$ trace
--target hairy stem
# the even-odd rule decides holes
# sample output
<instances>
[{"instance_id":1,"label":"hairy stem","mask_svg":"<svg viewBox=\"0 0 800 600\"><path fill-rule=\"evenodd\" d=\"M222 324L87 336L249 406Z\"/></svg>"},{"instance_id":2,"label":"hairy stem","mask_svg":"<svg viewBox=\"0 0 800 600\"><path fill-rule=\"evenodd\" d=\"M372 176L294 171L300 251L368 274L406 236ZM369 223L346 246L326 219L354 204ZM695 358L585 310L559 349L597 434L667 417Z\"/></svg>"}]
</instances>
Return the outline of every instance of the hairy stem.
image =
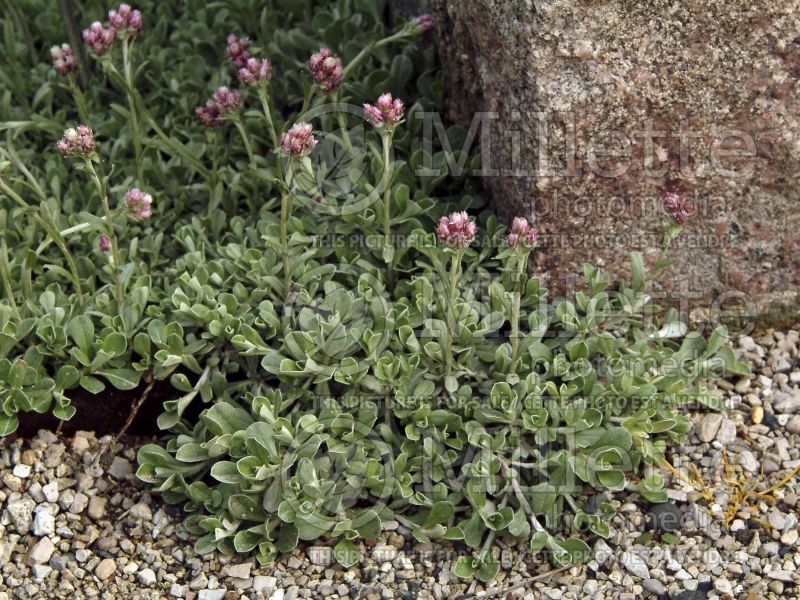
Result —
<instances>
[{"instance_id":1,"label":"hairy stem","mask_svg":"<svg viewBox=\"0 0 800 600\"><path fill-rule=\"evenodd\" d=\"M456 323L455 314L455 302L458 278L460 270L461 260L463 251L458 250L453 254L446 293L446 299L447 305L445 308L447 323L447 331L444 337L445 345L444 351L445 371L445 377L451 374L453 361L452 350L453 341L455 336Z\"/></svg>"},{"instance_id":2,"label":"hairy stem","mask_svg":"<svg viewBox=\"0 0 800 600\"><path fill-rule=\"evenodd\" d=\"M13 293L13 288L11 284L10 266L8 260L8 251L5 239L1 239L0 242L0 278L2 278L5 293L13 313L17 320L21 320L21 316L15 301Z\"/></svg>"},{"instance_id":3,"label":"hairy stem","mask_svg":"<svg viewBox=\"0 0 800 600\"><path fill-rule=\"evenodd\" d=\"M525 251L517 255L517 266L511 318L511 342L512 352L511 373L516 373L517 365L519 358L519 325L521 298L523 289L523 282L529 253Z\"/></svg>"},{"instance_id":4,"label":"hairy stem","mask_svg":"<svg viewBox=\"0 0 800 600\"><path fill-rule=\"evenodd\" d=\"M291 209L292 193L291 189L293 177L293 164L291 161L285 175L285 187L283 191L281 203L280 226L280 236L284 281L284 294L288 296L292 283L289 265L289 249L287 225Z\"/></svg>"},{"instance_id":5,"label":"hairy stem","mask_svg":"<svg viewBox=\"0 0 800 600\"><path fill-rule=\"evenodd\" d=\"M83 298L83 294L79 275L75 261L62 236L55 225L44 210L42 205L39 212L32 213L34 220L43 228L50 238L59 248L64 256L73 279L73 283L76 292L82 302ZM21 207L27 210L33 208L22 197L0 177L0 189Z\"/></svg>"},{"instance_id":6,"label":"hairy stem","mask_svg":"<svg viewBox=\"0 0 800 600\"><path fill-rule=\"evenodd\" d=\"M237 115L231 119L239 132L245 146L249 162L252 168L255 169L256 165L254 153L248 136L240 117Z\"/></svg>"},{"instance_id":7,"label":"hairy stem","mask_svg":"<svg viewBox=\"0 0 800 600\"><path fill-rule=\"evenodd\" d=\"M269 100L267 92L265 88L261 87L258 91L259 97L261 101L271 141L274 148L278 148L279 142L272 116L272 112L269 104Z\"/></svg>"},{"instance_id":8,"label":"hairy stem","mask_svg":"<svg viewBox=\"0 0 800 600\"><path fill-rule=\"evenodd\" d=\"M301 117L306 113L310 106L313 98L317 90L317 84L312 84L306 91L304 98L304 101L299 114L299 117Z\"/></svg>"},{"instance_id":9,"label":"hairy stem","mask_svg":"<svg viewBox=\"0 0 800 600\"><path fill-rule=\"evenodd\" d=\"M344 67L343 73L345 78L356 68L375 50L388 44L408 38L413 34L404 28L397 32L380 40L369 44L362 49L357 56Z\"/></svg>"},{"instance_id":10,"label":"hairy stem","mask_svg":"<svg viewBox=\"0 0 800 600\"><path fill-rule=\"evenodd\" d=\"M124 35L122 42L123 69L127 88L126 92L131 119L131 125L137 171L138 181L140 185L144 185L144 175L142 157L142 141L135 95L134 88L133 72L130 57L130 40Z\"/></svg>"},{"instance_id":11,"label":"hairy stem","mask_svg":"<svg viewBox=\"0 0 800 600\"><path fill-rule=\"evenodd\" d=\"M113 214L110 207L104 183L93 166L91 159L87 158L85 162L87 170L91 175L96 188L101 199L105 215L108 235L110 240L113 265L112 265L115 281L115 291L117 310L121 314L123 307L123 290L120 271L121 265L120 260L118 243L113 224Z\"/></svg>"},{"instance_id":12,"label":"hairy stem","mask_svg":"<svg viewBox=\"0 0 800 600\"><path fill-rule=\"evenodd\" d=\"M68 80L71 92L73 96L81 123L88 125L90 124L88 111L84 95L77 83L75 75L71 72L68 77Z\"/></svg>"},{"instance_id":13,"label":"hairy stem","mask_svg":"<svg viewBox=\"0 0 800 600\"><path fill-rule=\"evenodd\" d=\"M384 252L389 252L389 254L384 254L387 265L387 276L388 284L390 288L394 286L393 253L393 246L391 234L391 190L392 166L390 157L391 145L391 134L385 131L382 136L383 148L383 164L384 168L383 175L382 184L384 188L383 197L383 221L384 243Z\"/></svg>"}]
</instances>

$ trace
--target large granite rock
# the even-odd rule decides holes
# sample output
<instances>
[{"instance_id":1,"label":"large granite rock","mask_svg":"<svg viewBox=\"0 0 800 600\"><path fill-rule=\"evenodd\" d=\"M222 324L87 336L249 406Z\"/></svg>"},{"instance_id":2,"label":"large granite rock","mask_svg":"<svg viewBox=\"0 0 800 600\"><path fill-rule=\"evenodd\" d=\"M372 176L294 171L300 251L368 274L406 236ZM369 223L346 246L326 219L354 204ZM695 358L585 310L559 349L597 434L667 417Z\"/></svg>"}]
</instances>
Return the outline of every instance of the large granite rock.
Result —
<instances>
[{"instance_id":1,"label":"large granite rock","mask_svg":"<svg viewBox=\"0 0 800 600\"><path fill-rule=\"evenodd\" d=\"M440 48L446 80L449 118L469 125L476 111L491 111L491 148L483 141L484 168L498 170L484 179L497 207L506 218L518 213L535 218L545 240L536 265L553 279L550 286L563 289L567 274L580 274L582 261L604 262L614 276L626 275L628 250L643 249L651 262L658 254L656 235L667 219L661 207L664 190L675 188L694 200L697 211L681 237L677 265L660 277L668 304L687 298L695 306L732 306L743 295L760 307L773 307L767 321L791 319L798 314L800 279L800 144L798 80L800 73L800 5L797 0L646 0L433 0L434 14L439 23ZM624 155L609 157L608 149Z\"/></svg>"}]
</instances>

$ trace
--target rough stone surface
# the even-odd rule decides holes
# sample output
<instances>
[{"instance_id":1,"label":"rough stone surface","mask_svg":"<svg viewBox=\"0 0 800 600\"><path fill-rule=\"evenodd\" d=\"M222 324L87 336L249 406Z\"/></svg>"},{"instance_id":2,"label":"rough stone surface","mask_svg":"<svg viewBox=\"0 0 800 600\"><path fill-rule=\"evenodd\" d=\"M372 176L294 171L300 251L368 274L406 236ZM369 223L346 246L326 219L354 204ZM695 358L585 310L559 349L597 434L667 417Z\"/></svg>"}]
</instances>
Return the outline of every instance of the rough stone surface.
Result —
<instances>
[{"instance_id":1,"label":"rough stone surface","mask_svg":"<svg viewBox=\"0 0 800 600\"><path fill-rule=\"evenodd\" d=\"M667 185L694 199L697 211L685 230L677 264L662 279L665 305L689 297L694 306L706 305L725 291L736 290L754 298L764 320L791 322L800 309L800 211L800 143L798 77L800 73L800 14L795 0L729 2L725 0L576 2L569 0L433 0L434 14L439 24L440 49L446 80L448 117L467 127L476 111L495 111L498 117L491 121L491 149L484 153L484 169L500 170L484 179L506 220L515 214L535 216L543 234L536 267L553 278L550 287L561 289L566 274L578 274L585 260L604 262L615 277L627 275L627 251L645 248L647 261L655 261L659 247L657 233L667 220L660 205ZM731 157L729 151L741 149L745 156ZM745 137L726 135L734 129ZM649 129L666 136L641 133ZM614 158L608 151L625 153Z\"/></svg>"}]
</instances>

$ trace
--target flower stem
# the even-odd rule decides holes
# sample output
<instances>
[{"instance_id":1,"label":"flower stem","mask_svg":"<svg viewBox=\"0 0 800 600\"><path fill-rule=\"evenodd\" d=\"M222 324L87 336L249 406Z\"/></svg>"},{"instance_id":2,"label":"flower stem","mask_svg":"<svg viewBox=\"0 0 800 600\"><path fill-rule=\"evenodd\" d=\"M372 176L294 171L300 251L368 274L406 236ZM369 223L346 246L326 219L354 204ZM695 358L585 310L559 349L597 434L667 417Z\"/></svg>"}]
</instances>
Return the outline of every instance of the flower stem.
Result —
<instances>
[{"instance_id":1,"label":"flower stem","mask_svg":"<svg viewBox=\"0 0 800 600\"><path fill-rule=\"evenodd\" d=\"M32 212L33 219L45 230L49 237L60 249L68 265L72 277L75 290L82 302L83 294L79 275L75 261L56 225L45 211L43 202L39 212ZM34 208L29 204L0 177L0 189L25 210Z\"/></svg>"},{"instance_id":2,"label":"flower stem","mask_svg":"<svg viewBox=\"0 0 800 600\"><path fill-rule=\"evenodd\" d=\"M81 123L88 124L90 123L89 116L84 95L77 83L74 73L69 73L68 80L71 92L73 96Z\"/></svg>"},{"instance_id":3,"label":"flower stem","mask_svg":"<svg viewBox=\"0 0 800 600\"><path fill-rule=\"evenodd\" d=\"M1 239L0 242L0 276L2 279L5 293L13 313L17 320L21 320L21 316L14 298L10 275L10 266L8 260L8 251L5 239Z\"/></svg>"},{"instance_id":4,"label":"flower stem","mask_svg":"<svg viewBox=\"0 0 800 600\"><path fill-rule=\"evenodd\" d=\"M392 168L390 156L392 138L390 133L384 132L382 136L383 146L383 162L384 170L382 183L384 188L383 224L384 236L384 256L388 271L387 276L389 287L393 287L394 283L393 256L393 247L391 233L391 190Z\"/></svg>"},{"instance_id":5,"label":"flower stem","mask_svg":"<svg viewBox=\"0 0 800 600\"><path fill-rule=\"evenodd\" d=\"M362 62L375 50L385 45L402 40L412 35L405 27L398 32L380 40L369 44L362 49L357 56L344 67L343 74L345 78Z\"/></svg>"},{"instance_id":6,"label":"flower stem","mask_svg":"<svg viewBox=\"0 0 800 600\"><path fill-rule=\"evenodd\" d=\"M85 162L87 169L91 175L96 188L101 199L106 219L107 231L111 245L111 252L113 263L112 267L115 279L115 294L118 314L121 314L123 307L123 292L120 269L121 265L119 255L118 243L113 224L113 215L109 204L105 186L93 165L91 159L87 158Z\"/></svg>"},{"instance_id":7,"label":"flower stem","mask_svg":"<svg viewBox=\"0 0 800 600\"><path fill-rule=\"evenodd\" d=\"M444 337L445 345L444 359L445 363L445 376L450 376L452 369L453 358L452 355L452 347L455 334L456 323L455 314L455 301L458 277L459 277L462 254L462 250L458 250L453 254L446 295L447 306L445 308L447 323L447 332Z\"/></svg>"},{"instance_id":8,"label":"flower stem","mask_svg":"<svg viewBox=\"0 0 800 600\"><path fill-rule=\"evenodd\" d=\"M132 67L130 59L130 52L129 39L123 36L122 45L123 69L127 88L126 93L128 101L131 120L131 125L136 161L138 180L140 185L144 185L144 175L142 157L142 145L141 134L136 103L134 95L134 85Z\"/></svg>"},{"instance_id":9,"label":"flower stem","mask_svg":"<svg viewBox=\"0 0 800 600\"><path fill-rule=\"evenodd\" d=\"M513 299L511 319L511 342L512 352L511 373L515 373L519 357L519 325L521 298L523 289L523 283L528 257L528 251L523 251L517 255L517 266Z\"/></svg>"},{"instance_id":10,"label":"flower stem","mask_svg":"<svg viewBox=\"0 0 800 600\"><path fill-rule=\"evenodd\" d=\"M293 176L293 165L291 161L285 175L285 187L282 195L280 219L280 236L284 281L284 292L287 297L292 284L289 266L289 249L287 225L291 209L291 205L292 195L291 188Z\"/></svg>"},{"instance_id":11,"label":"flower stem","mask_svg":"<svg viewBox=\"0 0 800 600\"><path fill-rule=\"evenodd\" d=\"M279 142L273 120L266 89L262 87L258 91L259 97L261 101L270 137L274 148L278 148Z\"/></svg>"},{"instance_id":12,"label":"flower stem","mask_svg":"<svg viewBox=\"0 0 800 600\"><path fill-rule=\"evenodd\" d=\"M215 201L218 176L218 158L219 152L218 148L219 142L217 130L212 129L210 133L209 140L211 146L212 156L212 168L207 179L207 183L209 190L209 197L208 216L210 217L217 208L219 204Z\"/></svg>"},{"instance_id":13,"label":"flower stem","mask_svg":"<svg viewBox=\"0 0 800 600\"><path fill-rule=\"evenodd\" d=\"M317 84L312 84L307 90L304 97L304 101L300 111L300 118L306 113L310 106L313 98L317 90Z\"/></svg>"},{"instance_id":14,"label":"flower stem","mask_svg":"<svg viewBox=\"0 0 800 600\"><path fill-rule=\"evenodd\" d=\"M232 118L233 122L240 134L244 143L250 164L253 169L257 168L256 167L255 157L253 151L249 138L240 117L237 115Z\"/></svg>"}]
</instances>

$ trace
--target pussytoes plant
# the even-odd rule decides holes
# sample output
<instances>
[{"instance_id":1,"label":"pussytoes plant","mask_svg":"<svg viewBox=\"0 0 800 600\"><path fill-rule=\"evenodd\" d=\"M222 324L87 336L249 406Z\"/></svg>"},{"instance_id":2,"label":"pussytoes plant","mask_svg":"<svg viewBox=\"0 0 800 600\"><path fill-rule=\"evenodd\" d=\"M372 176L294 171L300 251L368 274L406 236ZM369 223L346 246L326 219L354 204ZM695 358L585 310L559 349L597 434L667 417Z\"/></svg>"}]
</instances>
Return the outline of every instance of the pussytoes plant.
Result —
<instances>
[{"instance_id":1,"label":"pussytoes plant","mask_svg":"<svg viewBox=\"0 0 800 600\"><path fill-rule=\"evenodd\" d=\"M683 197L664 197L665 234L660 257L648 272L642 254L631 253L630 277L613 287L601 269L585 264L581 289L570 298L553 298L532 268L549 226L531 214L518 216L505 228L487 211L469 178L416 176L417 169L456 161L443 147L420 151L421 124L411 113L435 109L441 101L433 49L412 42L436 27L427 14L390 31L370 14L263 12L264 27L240 17L232 34L197 23L169 30L150 25L149 9L122 4L83 32L95 74L89 87L76 86L77 55L63 45L53 49L48 87L60 92L45 119L17 113L3 125L14 134L0 151L0 219L15 218L0 234L0 434L12 433L31 410L73 419L75 397L103 400L108 386L141 396L156 386L167 399L157 423L164 438L139 450L137 475L168 502L181 506L198 552L251 553L264 564L304 542L331 544L338 562L350 567L386 521L399 521L420 542L439 540L465 550L452 567L459 576L493 580L499 571L495 541L517 541L563 565L587 557L586 533L609 537L612 492L636 492L651 503L667 500L659 467L669 444L683 439L691 427L682 407L695 402L719 408L702 383L709 378L745 372L718 327L707 338L652 302L652 279L669 263L669 246L691 222L692 204ZM14 141L45 133L47 149L15 150ZM216 52L219 69L197 52ZM26 99L36 92L23 86L14 92ZM183 29L206 38L186 42ZM158 10L169 14L180 9L163 2ZM597 496L596 511L585 508L588 497ZM446 145L463 134L452 127Z\"/></svg>"}]
</instances>

